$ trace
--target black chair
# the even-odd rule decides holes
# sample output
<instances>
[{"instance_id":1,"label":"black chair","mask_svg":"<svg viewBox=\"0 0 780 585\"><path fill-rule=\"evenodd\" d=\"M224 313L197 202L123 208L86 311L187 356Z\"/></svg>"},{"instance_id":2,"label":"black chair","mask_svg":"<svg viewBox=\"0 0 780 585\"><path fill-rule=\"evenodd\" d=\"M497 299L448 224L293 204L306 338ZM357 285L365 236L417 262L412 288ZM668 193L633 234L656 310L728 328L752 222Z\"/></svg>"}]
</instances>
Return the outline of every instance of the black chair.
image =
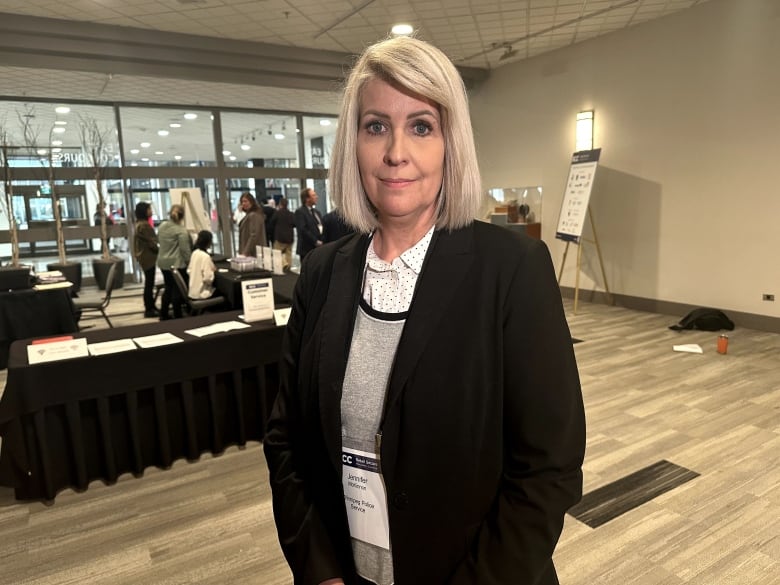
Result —
<instances>
[{"instance_id":1,"label":"black chair","mask_svg":"<svg viewBox=\"0 0 780 585\"><path fill-rule=\"evenodd\" d=\"M114 286L117 267L118 263L114 262L111 266L108 273L105 289L105 295L102 300L73 299L74 307L82 313L86 311L94 311L99 312L106 321L110 328L114 328L105 311L109 304ZM92 317L96 318L97 316Z\"/></svg>"},{"instance_id":2,"label":"black chair","mask_svg":"<svg viewBox=\"0 0 780 585\"><path fill-rule=\"evenodd\" d=\"M178 270L174 268L172 271L176 284L183 298L189 306L191 315L200 315L206 308L224 303L224 297L219 295L205 299L194 299L189 296L188 292L188 287L183 277Z\"/></svg>"}]
</instances>

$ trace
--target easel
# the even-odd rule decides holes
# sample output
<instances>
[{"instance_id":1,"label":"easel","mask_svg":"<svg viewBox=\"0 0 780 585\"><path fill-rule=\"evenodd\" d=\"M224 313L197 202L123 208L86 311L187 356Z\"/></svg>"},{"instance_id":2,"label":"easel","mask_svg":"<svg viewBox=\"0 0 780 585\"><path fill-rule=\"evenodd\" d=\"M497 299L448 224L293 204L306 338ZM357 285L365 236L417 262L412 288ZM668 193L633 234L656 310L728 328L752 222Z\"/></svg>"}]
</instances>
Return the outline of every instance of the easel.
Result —
<instances>
[{"instance_id":1,"label":"easel","mask_svg":"<svg viewBox=\"0 0 780 585\"><path fill-rule=\"evenodd\" d=\"M582 245L583 241L595 244L606 293L610 305L613 304L613 299L608 286L605 270L592 212L590 205L588 205L587 213L593 234L593 240L588 239L581 236L575 242L578 246L574 301L574 314L577 315L579 291L579 279L581 268ZM560 286L569 248L571 241L567 240L558 276L558 284Z\"/></svg>"}]
</instances>

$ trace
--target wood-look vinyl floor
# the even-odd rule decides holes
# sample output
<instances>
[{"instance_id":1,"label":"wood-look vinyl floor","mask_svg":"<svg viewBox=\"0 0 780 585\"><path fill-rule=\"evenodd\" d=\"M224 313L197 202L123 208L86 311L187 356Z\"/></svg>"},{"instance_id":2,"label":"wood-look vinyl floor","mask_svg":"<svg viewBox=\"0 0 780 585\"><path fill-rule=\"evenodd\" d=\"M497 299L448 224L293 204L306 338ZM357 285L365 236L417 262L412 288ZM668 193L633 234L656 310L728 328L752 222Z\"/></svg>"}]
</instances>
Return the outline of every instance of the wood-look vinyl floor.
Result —
<instances>
[{"instance_id":1,"label":"wood-look vinyl floor","mask_svg":"<svg viewBox=\"0 0 780 585\"><path fill-rule=\"evenodd\" d=\"M729 354L715 353L716 333L669 331L680 316L659 315L582 302L574 316L570 300L566 306L573 337L584 340L574 346L579 363L588 420L588 442L584 473L587 493L664 459L701 475L594 529L568 515L555 557L562 585L780 585L780 335L738 328L730 334ZM16 502L10 489L0 488L0 584L290 584L291 579L275 537L265 463L258 443L244 449L230 448L220 457L205 455L194 464L179 460L170 470L148 469L142 478L124 476L112 487L95 481L84 493L61 492L51 507L37 502ZM125 286L111 302L109 313L116 326L143 321L139 288ZM672 352L672 344L697 342L705 349L702 355Z\"/></svg>"}]
</instances>

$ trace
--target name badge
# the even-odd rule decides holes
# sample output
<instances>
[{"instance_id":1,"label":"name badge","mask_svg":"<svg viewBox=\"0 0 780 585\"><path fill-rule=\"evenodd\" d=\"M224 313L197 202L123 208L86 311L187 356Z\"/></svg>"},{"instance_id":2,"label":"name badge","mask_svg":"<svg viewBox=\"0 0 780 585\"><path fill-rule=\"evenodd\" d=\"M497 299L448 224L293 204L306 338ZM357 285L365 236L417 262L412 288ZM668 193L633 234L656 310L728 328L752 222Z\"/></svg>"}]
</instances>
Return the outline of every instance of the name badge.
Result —
<instances>
[{"instance_id":1,"label":"name badge","mask_svg":"<svg viewBox=\"0 0 780 585\"><path fill-rule=\"evenodd\" d=\"M356 450L342 449L342 481L350 533L352 537L367 543L389 550L389 524L385 486L380 472L379 461L375 454Z\"/></svg>"}]
</instances>

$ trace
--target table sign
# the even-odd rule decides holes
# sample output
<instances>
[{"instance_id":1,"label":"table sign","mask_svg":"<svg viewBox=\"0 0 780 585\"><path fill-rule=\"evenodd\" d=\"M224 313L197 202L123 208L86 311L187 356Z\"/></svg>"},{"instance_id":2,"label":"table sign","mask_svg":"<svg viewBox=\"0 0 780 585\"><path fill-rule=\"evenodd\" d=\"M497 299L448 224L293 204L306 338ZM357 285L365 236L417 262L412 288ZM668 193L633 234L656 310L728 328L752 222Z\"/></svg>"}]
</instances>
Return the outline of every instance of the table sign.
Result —
<instances>
[{"instance_id":1,"label":"table sign","mask_svg":"<svg viewBox=\"0 0 780 585\"><path fill-rule=\"evenodd\" d=\"M135 343L142 348L150 348L182 342L184 340L170 333L163 333L152 335L132 338Z\"/></svg>"},{"instance_id":2,"label":"table sign","mask_svg":"<svg viewBox=\"0 0 780 585\"><path fill-rule=\"evenodd\" d=\"M273 258L272 249L269 247L263 247L263 258L262 267L264 270L273 271Z\"/></svg>"},{"instance_id":3,"label":"table sign","mask_svg":"<svg viewBox=\"0 0 780 585\"><path fill-rule=\"evenodd\" d=\"M277 326L286 326L290 316L291 308L287 306L287 308L278 309L274 310L274 321Z\"/></svg>"},{"instance_id":4,"label":"table sign","mask_svg":"<svg viewBox=\"0 0 780 585\"><path fill-rule=\"evenodd\" d=\"M248 322L271 319L273 316L274 305L273 282L269 277L264 279L245 280L241 282L242 296L244 313L243 316L244 320Z\"/></svg>"},{"instance_id":5,"label":"table sign","mask_svg":"<svg viewBox=\"0 0 780 585\"><path fill-rule=\"evenodd\" d=\"M28 361L30 365L41 363L89 356L86 338L83 338L39 344L32 344L27 347Z\"/></svg>"},{"instance_id":6,"label":"table sign","mask_svg":"<svg viewBox=\"0 0 780 585\"><path fill-rule=\"evenodd\" d=\"M185 333L197 337L201 337L216 333L221 333L243 328L250 327L250 325L236 321L230 321L226 322L222 322L184 331Z\"/></svg>"},{"instance_id":7,"label":"table sign","mask_svg":"<svg viewBox=\"0 0 780 585\"><path fill-rule=\"evenodd\" d=\"M131 339L126 338L117 340L88 344L89 353L94 356L104 355L126 351L136 350L138 348Z\"/></svg>"},{"instance_id":8,"label":"table sign","mask_svg":"<svg viewBox=\"0 0 780 585\"><path fill-rule=\"evenodd\" d=\"M273 273L279 275L284 275L284 269L282 255L282 250L272 250L272 257Z\"/></svg>"}]
</instances>

